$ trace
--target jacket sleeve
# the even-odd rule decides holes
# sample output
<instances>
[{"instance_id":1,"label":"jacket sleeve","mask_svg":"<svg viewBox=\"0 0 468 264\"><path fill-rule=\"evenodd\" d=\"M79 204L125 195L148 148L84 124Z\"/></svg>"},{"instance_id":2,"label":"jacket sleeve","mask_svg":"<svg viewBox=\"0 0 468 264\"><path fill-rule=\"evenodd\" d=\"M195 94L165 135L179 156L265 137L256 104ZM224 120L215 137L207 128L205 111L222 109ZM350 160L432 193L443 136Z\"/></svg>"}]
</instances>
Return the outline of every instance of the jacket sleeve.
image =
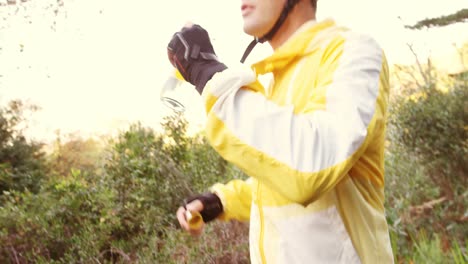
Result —
<instances>
[{"instance_id":1,"label":"jacket sleeve","mask_svg":"<svg viewBox=\"0 0 468 264\"><path fill-rule=\"evenodd\" d=\"M248 221L250 218L250 211L252 200L252 179L250 178L246 180L237 180L239 179L232 180L226 184L215 184L211 189L211 191L217 194L221 201L223 205L223 213L217 219L224 220L229 220L233 219L241 221Z\"/></svg>"},{"instance_id":2,"label":"jacket sleeve","mask_svg":"<svg viewBox=\"0 0 468 264\"><path fill-rule=\"evenodd\" d=\"M383 108L377 104L385 96L387 75L383 52L377 43L370 38L355 37L346 40L340 47L333 47L324 59L322 68L334 71L330 78L319 84L326 88L326 109L300 113L296 112L293 105L279 105L269 100L264 94L263 89L256 79L255 73L250 69L229 69L215 75L203 92L207 117L206 135L210 143L225 159L239 167L247 174L293 202L304 204L311 202L335 186L347 173L364 152L373 132L382 127Z\"/></svg>"}]
</instances>

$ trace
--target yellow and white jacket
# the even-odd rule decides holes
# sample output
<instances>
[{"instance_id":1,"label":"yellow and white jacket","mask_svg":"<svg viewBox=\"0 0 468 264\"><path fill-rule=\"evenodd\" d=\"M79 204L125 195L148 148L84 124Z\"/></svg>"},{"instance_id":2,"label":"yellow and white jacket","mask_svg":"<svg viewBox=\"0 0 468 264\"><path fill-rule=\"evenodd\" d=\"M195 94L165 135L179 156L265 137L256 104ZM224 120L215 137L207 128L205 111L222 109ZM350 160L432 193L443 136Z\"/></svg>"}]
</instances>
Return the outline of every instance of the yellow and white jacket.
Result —
<instances>
[{"instance_id":1,"label":"yellow and white jacket","mask_svg":"<svg viewBox=\"0 0 468 264\"><path fill-rule=\"evenodd\" d=\"M203 93L207 116L206 134L210 143L220 155L243 170L250 178L246 181L234 180L226 184L217 184L211 188L220 196L224 208L222 219L250 220L250 250L252 263L347 263L368 263L373 264L394 263L384 209L384 142L389 90L388 67L383 51L372 38L338 26L330 19L318 23L314 21L307 22L285 43L270 56L249 68L229 69L215 75L207 85ZM273 72L274 79L269 90L264 89L256 77Z\"/></svg>"}]
</instances>

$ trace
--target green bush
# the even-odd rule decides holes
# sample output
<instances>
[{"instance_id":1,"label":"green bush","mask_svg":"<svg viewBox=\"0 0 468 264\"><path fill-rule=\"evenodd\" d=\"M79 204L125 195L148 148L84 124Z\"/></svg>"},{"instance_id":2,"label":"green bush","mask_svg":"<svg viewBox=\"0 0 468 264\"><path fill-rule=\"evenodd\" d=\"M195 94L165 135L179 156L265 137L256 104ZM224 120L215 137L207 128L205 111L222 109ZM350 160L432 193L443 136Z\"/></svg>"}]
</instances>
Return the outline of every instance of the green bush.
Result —
<instances>
[{"instance_id":1,"label":"green bush","mask_svg":"<svg viewBox=\"0 0 468 264\"><path fill-rule=\"evenodd\" d=\"M9 261L13 263L32 263L40 259L47 261L59 260L63 263L78 262L87 262L100 256L101 251L109 247L109 239L112 231L118 223L116 213L113 206L114 191L96 181L92 181L82 178L79 171L75 171L72 176L66 179L56 180L49 182L40 193L36 194L29 192L6 192L4 197L5 203L0 209L0 259L4 263Z\"/></svg>"},{"instance_id":2,"label":"green bush","mask_svg":"<svg viewBox=\"0 0 468 264\"><path fill-rule=\"evenodd\" d=\"M65 139L57 132L57 137L53 145L53 152L48 157L48 166L50 169L50 175L55 177L66 176L71 173L72 169L81 171L81 173L90 175L95 174L100 174L102 169L103 162L102 157L102 153L103 149L102 142L94 139L83 139L79 136L75 134L68 135Z\"/></svg>"},{"instance_id":3,"label":"green bush","mask_svg":"<svg viewBox=\"0 0 468 264\"><path fill-rule=\"evenodd\" d=\"M164 153L165 144L162 138L157 136L152 130L144 128L139 125L132 125L129 130L120 134L116 142L111 143L112 146L108 153L104 171L111 187L116 191L115 208L121 222L119 229L114 230L114 237L118 240L125 240L130 241L139 236L161 234L165 226L173 224L174 220L174 212L181 201L190 191L187 181L188 176L182 173L180 166ZM130 245L133 247L138 245Z\"/></svg>"},{"instance_id":4,"label":"green bush","mask_svg":"<svg viewBox=\"0 0 468 264\"><path fill-rule=\"evenodd\" d=\"M182 116L170 116L164 120L163 125L166 132L162 135L157 135L150 129L145 128L138 124L132 126L111 143L112 148L108 151L105 172L116 193L115 207L121 225L113 232L112 247L130 256L131 259L166 262L174 258L174 248L181 248L180 259L190 259L198 245L191 243L190 238L179 229L175 217L175 212L181 204L183 199L192 194L205 191L208 187L221 179L232 178L236 174L226 175L235 170L227 165L213 149L199 136L191 137L186 136L187 123ZM217 228L209 227L206 236L210 237L210 241L201 245L200 250L210 249L222 257L226 254L225 249L219 251L219 248L236 242L219 243L223 238L213 232L235 235L238 230L242 229L245 235L247 227L243 226L222 232ZM200 256L207 255L196 263L204 263L214 255L200 252ZM247 250L240 255L248 256ZM186 242L194 246L187 248ZM236 225L231 223L226 225Z\"/></svg>"},{"instance_id":5,"label":"green bush","mask_svg":"<svg viewBox=\"0 0 468 264\"><path fill-rule=\"evenodd\" d=\"M106 149L97 160L104 159L104 167L82 171L75 168L82 164L83 158L73 150L82 149L81 141L60 142L60 151L56 151L49 157L52 175L42 182L38 193L13 191L5 192L0 209L0 263L172 263L239 263L248 263L247 225L235 222L210 224L201 238L192 238L178 227L174 213L188 195L204 191L215 182L243 176L240 171L226 163L209 146L201 136L186 137L187 122L180 116L170 116L164 122L165 134L159 134L138 124L133 125L109 142ZM66 156L72 159L62 159Z\"/></svg>"},{"instance_id":6,"label":"green bush","mask_svg":"<svg viewBox=\"0 0 468 264\"><path fill-rule=\"evenodd\" d=\"M434 84L419 91L422 95L416 99L410 99L406 96L397 101L393 109L394 113L391 123L398 132L394 134L393 142L403 147L407 152L417 156L424 165L431 180L442 188L442 195L452 197L463 192L468 178L466 174L468 167L468 144L467 131L465 127L468 120L467 112L468 90L466 86L458 85L451 87L446 91L440 91Z\"/></svg>"},{"instance_id":7,"label":"green bush","mask_svg":"<svg viewBox=\"0 0 468 264\"><path fill-rule=\"evenodd\" d=\"M24 114L29 111L35 111L37 107L26 104L20 101L12 101L5 107L0 107L0 197L4 191L20 190L18 191L28 190L34 192L38 192L42 182L46 175L45 154L42 150L42 144L35 142L28 141L23 134L23 130L26 125Z\"/></svg>"},{"instance_id":8,"label":"green bush","mask_svg":"<svg viewBox=\"0 0 468 264\"><path fill-rule=\"evenodd\" d=\"M465 224L468 193L466 187L468 183L467 170L468 144L466 130L468 102L467 82L459 79L450 80L429 65L420 65L419 72L411 68L407 75L411 77L409 81L400 81L403 86L400 91L392 93L388 126L388 146L386 150L386 197L387 218L390 225L392 244L397 262L427 263L426 259L432 259L436 264L442 258L450 264L450 248L455 246L450 241L463 245L463 241L468 235L468 229ZM466 255L466 246L462 246L459 251ZM427 233L431 236L421 236L420 233Z\"/></svg>"}]
</instances>

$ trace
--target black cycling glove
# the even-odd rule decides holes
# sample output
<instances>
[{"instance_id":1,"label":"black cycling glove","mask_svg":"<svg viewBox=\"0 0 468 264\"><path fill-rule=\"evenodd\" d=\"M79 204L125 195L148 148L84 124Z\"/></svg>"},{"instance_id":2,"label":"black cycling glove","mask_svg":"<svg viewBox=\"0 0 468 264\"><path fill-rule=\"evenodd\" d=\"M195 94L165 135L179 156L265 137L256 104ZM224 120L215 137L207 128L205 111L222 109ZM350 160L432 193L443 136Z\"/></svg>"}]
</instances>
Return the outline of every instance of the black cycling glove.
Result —
<instances>
[{"instance_id":1,"label":"black cycling glove","mask_svg":"<svg viewBox=\"0 0 468 264\"><path fill-rule=\"evenodd\" d=\"M212 45L207 31L197 24L190 27L185 27L180 31L174 34L167 47L168 53L168 57L172 65L177 68L184 78L187 81L194 85L199 93L201 94L207 82L212 78L215 73L223 71L227 68L223 63L219 62Z\"/></svg>"},{"instance_id":2,"label":"black cycling glove","mask_svg":"<svg viewBox=\"0 0 468 264\"><path fill-rule=\"evenodd\" d=\"M192 196L184 200L184 206L189 203L195 200L199 200L201 201L203 205L203 209L200 213L202 216L204 222L206 223L211 221L217 218L223 211L223 206L220 199L216 194L212 193L203 193L205 194L200 194Z\"/></svg>"}]
</instances>

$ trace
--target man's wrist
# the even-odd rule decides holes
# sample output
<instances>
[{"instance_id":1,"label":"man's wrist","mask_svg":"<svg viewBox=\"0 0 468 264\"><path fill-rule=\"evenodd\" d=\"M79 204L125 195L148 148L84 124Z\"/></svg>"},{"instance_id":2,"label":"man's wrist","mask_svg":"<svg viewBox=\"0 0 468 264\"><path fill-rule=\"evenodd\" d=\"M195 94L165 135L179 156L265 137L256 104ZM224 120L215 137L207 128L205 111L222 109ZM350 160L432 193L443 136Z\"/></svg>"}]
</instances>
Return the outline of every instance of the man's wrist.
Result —
<instances>
[{"instance_id":1,"label":"man's wrist","mask_svg":"<svg viewBox=\"0 0 468 264\"><path fill-rule=\"evenodd\" d=\"M208 82L216 73L224 71L227 67L226 65L220 62L216 61L212 61L208 63L203 63L203 65L196 65L193 71L193 76L196 76L192 82L199 94L202 94L203 90Z\"/></svg>"},{"instance_id":2,"label":"man's wrist","mask_svg":"<svg viewBox=\"0 0 468 264\"><path fill-rule=\"evenodd\" d=\"M203 209L200 213L202 216L204 222L206 223L211 221L217 218L223 211L223 206L221 201L219 197L214 193L209 192L207 193L201 194L190 197L186 199L185 203L189 203L192 201L196 200L200 200L201 201L203 205Z\"/></svg>"}]
</instances>

